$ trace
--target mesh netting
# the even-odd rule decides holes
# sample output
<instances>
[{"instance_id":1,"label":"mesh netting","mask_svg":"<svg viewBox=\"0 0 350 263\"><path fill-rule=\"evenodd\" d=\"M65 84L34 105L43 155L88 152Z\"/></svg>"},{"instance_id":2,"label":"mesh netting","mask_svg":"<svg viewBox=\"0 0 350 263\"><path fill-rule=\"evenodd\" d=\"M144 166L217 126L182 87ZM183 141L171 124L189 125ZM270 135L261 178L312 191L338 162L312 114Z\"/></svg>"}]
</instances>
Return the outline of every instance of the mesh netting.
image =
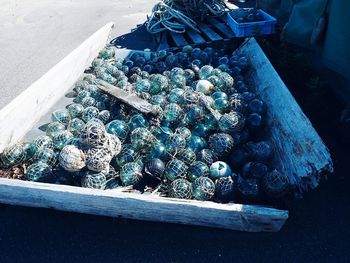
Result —
<instances>
[{"instance_id":1,"label":"mesh netting","mask_svg":"<svg viewBox=\"0 0 350 263\"><path fill-rule=\"evenodd\" d=\"M241 114L237 112L230 112L232 113L222 115L222 116L219 121L219 129L223 132L232 133L241 131L244 127L245 123L245 119L242 114Z\"/></svg>"},{"instance_id":2,"label":"mesh netting","mask_svg":"<svg viewBox=\"0 0 350 263\"><path fill-rule=\"evenodd\" d=\"M89 171L82 177L81 182L82 187L88 188L99 189L105 189L107 183L105 173L101 172L97 173L94 173L90 171Z\"/></svg>"},{"instance_id":3,"label":"mesh netting","mask_svg":"<svg viewBox=\"0 0 350 263\"><path fill-rule=\"evenodd\" d=\"M102 147L104 144L106 140L106 132L104 126L100 125L96 123L87 123L81 132L80 138L80 142L84 145L91 147Z\"/></svg>"},{"instance_id":4,"label":"mesh netting","mask_svg":"<svg viewBox=\"0 0 350 263\"><path fill-rule=\"evenodd\" d=\"M141 180L142 176L142 168L139 164L135 162L130 162L132 163L126 163L121 169L120 174L120 178L124 186L127 186L132 185L137 183Z\"/></svg>"},{"instance_id":5,"label":"mesh netting","mask_svg":"<svg viewBox=\"0 0 350 263\"><path fill-rule=\"evenodd\" d=\"M290 184L289 180L287 176L281 173L276 170L274 170L264 176L263 181L263 186L266 193L270 196L275 198L279 198L283 196L288 193L290 185Z\"/></svg>"},{"instance_id":6,"label":"mesh netting","mask_svg":"<svg viewBox=\"0 0 350 263\"><path fill-rule=\"evenodd\" d=\"M192 163L196 161L196 156L195 152L190 149L187 148L182 151L178 153L177 157L187 165L191 165Z\"/></svg>"},{"instance_id":7,"label":"mesh netting","mask_svg":"<svg viewBox=\"0 0 350 263\"><path fill-rule=\"evenodd\" d=\"M224 133L217 133L212 135L211 135L209 139L209 145L210 147L216 155L221 156L223 156L227 154L232 150L234 145L234 141L232 137L228 134Z\"/></svg>"},{"instance_id":8,"label":"mesh netting","mask_svg":"<svg viewBox=\"0 0 350 263\"><path fill-rule=\"evenodd\" d=\"M208 200L212 198L215 192L215 185L213 181L207 177L200 177L196 179L193 185L193 197L198 200Z\"/></svg>"},{"instance_id":9,"label":"mesh netting","mask_svg":"<svg viewBox=\"0 0 350 263\"><path fill-rule=\"evenodd\" d=\"M38 150L34 156L33 159L35 162L42 162L46 163L52 167L54 167L57 161L56 153L51 149L47 148L42 148Z\"/></svg>"},{"instance_id":10,"label":"mesh netting","mask_svg":"<svg viewBox=\"0 0 350 263\"><path fill-rule=\"evenodd\" d=\"M53 177L52 169L48 164L41 162L37 162L39 163L35 163L29 166L26 172L26 179L30 181L41 182L49 182Z\"/></svg>"},{"instance_id":11,"label":"mesh netting","mask_svg":"<svg viewBox=\"0 0 350 263\"><path fill-rule=\"evenodd\" d=\"M25 150L22 144L13 144L15 145L5 148L2 154L0 155L3 166L8 167L18 164L22 164L26 157Z\"/></svg>"},{"instance_id":12,"label":"mesh netting","mask_svg":"<svg viewBox=\"0 0 350 263\"><path fill-rule=\"evenodd\" d=\"M99 172L103 171L107 173L109 169L109 164L112 159L112 157L109 152L108 149L104 148L92 148L88 150L87 150L85 156L86 154L86 164L88 169L94 171Z\"/></svg>"},{"instance_id":13,"label":"mesh netting","mask_svg":"<svg viewBox=\"0 0 350 263\"><path fill-rule=\"evenodd\" d=\"M174 198L187 199L191 199L192 197L192 187L191 183L184 179L175 179L171 184L169 190L169 196Z\"/></svg>"},{"instance_id":14,"label":"mesh netting","mask_svg":"<svg viewBox=\"0 0 350 263\"><path fill-rule=\"evenodd\" d=\"M165 173L166 178L170 181L173 181L178 178L184 178L186 175L187 167L183 161L177 159L173 159L167 163Z\"/></svg>"},{"instance_id":15,"label":"mesh netting","mask_svg":"<svg viewBox=\"0 0 350 263\"><path fill-rule=\"evenodd\" d=\"M54 148L60 150L71 141L74 137L72 133L66 130L64 131L62 131L55 134L54 135L52 139L53 145L54 143Z\"/></svg>"},{"instance_id":16,"label":"mesh netting","mask_svg":"<svg viewBox=\"0 0 350 263\"><path fill-rule=\"evenodd\" d=\"M44 148L49 148L53 149L54 147L54 145L52 139L50 137L43 135L45 136L40 136L36 138L33 142L33 143L37 149Z\"/></svg>"},{"instance_id":17,"label":"mesh netting","mask_svg":"<svg viewBox=\"0 0 350 263\"><path fill-rule=\"evenodd\" d=\"M187 175L188 179L192 182L194 182L197 178L209 176L209 168L205 163L200 161L196 161L190 166Z\"/></svg>"},{"instance_id":18,"label":"mesh netting","mask_svg":"<svg viewBox=\"0 0 350 263\"><path fill-rule=\"evenodd\" d=\"M69 123L70 119L70 115L68 111L66 110L55 110L51 115L51 119L54 123L56 121L61 123L65 125L67 125Z\"/></svg>"},{"instance_id":19,"label":"mesh netting","mask_svg":"<svg viewBox=\"0 0 350 263\"><path fill-rule=\"evenodd\" d=\"M53 122L49 124L46 129L46 135L50 137L53 137L54 134L61 131L65 130L65 125L59 122Z\"/></svg>"},{"instance_id":20,"label":"mesh netting","mask_svg":"<svg viewBox=\"0 0 350 263\"><path fill-rule=\"evenodd\" d=\"M202 149L197 155L197 160L200 161L201 161L209 165L210 165L218 160L218 159L214 152L208 149Z\"/></svg>"}]
</instances>

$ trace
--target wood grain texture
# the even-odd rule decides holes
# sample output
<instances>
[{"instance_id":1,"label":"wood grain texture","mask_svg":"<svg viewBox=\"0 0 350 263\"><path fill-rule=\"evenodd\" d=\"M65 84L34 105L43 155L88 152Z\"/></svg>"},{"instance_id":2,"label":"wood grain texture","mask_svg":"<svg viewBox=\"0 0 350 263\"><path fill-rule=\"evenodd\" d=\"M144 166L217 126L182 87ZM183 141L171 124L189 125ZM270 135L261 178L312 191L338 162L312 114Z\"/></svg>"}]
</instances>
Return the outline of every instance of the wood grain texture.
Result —
<instances>
[{"instance_id":1,"label":"wood grain texture","mask_svg":"<svg viewBox=\"0 0 350 263\"><path fill-rule=\"evenodd\" d=\"M91 63L101 49L106 45L113 23L108 23L85 41L34 83L19 95L0 111L0 152L7 146L21 140L28 131L33 128L34 124L67 92Z\"/></svg>"},{"instance_id":2,"label":"wood grain texture","mask_svg":"<svg viewBox=\"0 0 350 263\"><path fill-rule=\"evenodd\" d=\"M111 190L99 190L76 187L39 183L7 179L0 179L0 202L8 204L35 207L53 208L60 210L91 214L144 220L151 221L198 225L252 232L267 231L277 231L281 228L288 216L288 212L271 208L248 205L233 204L219 204L214 202L189 200L173 199L161 197L154 195L128 193L124 193L121 189Z\"/></svg>"},{"instance_id":3,"label":"wood grain texture","mask_svg":"<svg viewBox=\"0 0 350 263\"><path fill-rule=\"evenodd\" d=\"M275 167L280 171L288 175L294 187L295 192L297 196L301 196L303 192L316 187L319 183L320 178L324 174L333 172L333 166L331 157L328 149L312 125L310 121L305 115L283 82L254 38L251 38L245 42L237 52L240 52L250 59L251 67L248 78L268 107L267 118L270 135L274 144L275 152Z\"/></svg>"}]
</instances>

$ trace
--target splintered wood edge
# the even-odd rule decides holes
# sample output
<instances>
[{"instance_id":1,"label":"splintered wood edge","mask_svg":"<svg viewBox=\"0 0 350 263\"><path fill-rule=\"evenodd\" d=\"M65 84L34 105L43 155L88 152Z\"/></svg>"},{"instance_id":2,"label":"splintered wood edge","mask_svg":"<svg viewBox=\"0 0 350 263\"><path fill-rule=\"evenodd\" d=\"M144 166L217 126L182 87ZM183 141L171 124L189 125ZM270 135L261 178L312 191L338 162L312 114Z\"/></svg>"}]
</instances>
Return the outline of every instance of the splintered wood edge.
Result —
<instances>
[{"instance_id":1,"label":"splintered wood edge","mask_svg":"<svg viewBox=\"0 0 350 263\"><path fill-rule=\"evenodd\" d=\"M251 83L256 89L258 93L268 106L267 119L271 137L274 144L275 152L275 163L278 170L288 175L292 184L295 188L297 196L301 196L303 192L318 186L321 175L333 172L333 165L330 153L328 149L292 95L254 38L250 38L236 51L243 54L251 61L251 68L248 74Z\"/></svg>"},{"instance_id":2,"label":"splintered wood edge","mask_svg":"<svg viewBox=\"0 0 350 263\"><path fill-rule=\"evenodd\" d=\"M99 215L163 222L198 225L236 230L253 232L268 231L272 232L281 230L280 229L288 218L288 211L252 205L231 204L221 204L207 201L185 200L161 197L154 195L128 193L122 192L123 188L119 188L111 190L100 190L77 187L39 183L0 178L0 202L9 204L29 206L33 207L52 208L60 210Z\"/></svg>"},{"instance_id":3,"label":"splintered wood edge","mask_svg":"<svg viewBox=\"0 0 350 263\"><path fill-rule=\"evenodd\" d=\"M17 142L23 138L28 131L32 129L35 123L70 89L97 55L100 50L105 47L114 24L110 22L97 31L75 49L71 53L58 63L39 79L19 95L0 111L0 153L7 146Z\"/></svg>"}]
</instances>

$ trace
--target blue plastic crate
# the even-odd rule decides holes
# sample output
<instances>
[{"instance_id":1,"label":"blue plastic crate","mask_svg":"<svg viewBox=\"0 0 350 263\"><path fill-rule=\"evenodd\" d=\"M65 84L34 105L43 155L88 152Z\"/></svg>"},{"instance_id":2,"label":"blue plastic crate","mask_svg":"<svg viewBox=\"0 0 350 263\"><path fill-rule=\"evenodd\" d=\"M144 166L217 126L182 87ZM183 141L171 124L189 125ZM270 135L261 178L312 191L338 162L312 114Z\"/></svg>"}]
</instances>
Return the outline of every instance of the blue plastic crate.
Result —
<instances>
[{"instance_id":1,"label":"blue plastic crate","mask_svg":"<svg viewBox=\"0 0 350 263\"><path fill-rule=\"evenodd\" d=\"M255 10L260 14L261 14L264 20L255 22L245 22L239 23L234 19L244 12L249 12L249 10L254 10L251 8L245 8L243 9L238 9L227 12L226 17L226 21L228 25L233 31L237 37L247 37L265 35L273 34L275 31L275 25L278 20L260 9Z\"/></svg>"}]
</instances>

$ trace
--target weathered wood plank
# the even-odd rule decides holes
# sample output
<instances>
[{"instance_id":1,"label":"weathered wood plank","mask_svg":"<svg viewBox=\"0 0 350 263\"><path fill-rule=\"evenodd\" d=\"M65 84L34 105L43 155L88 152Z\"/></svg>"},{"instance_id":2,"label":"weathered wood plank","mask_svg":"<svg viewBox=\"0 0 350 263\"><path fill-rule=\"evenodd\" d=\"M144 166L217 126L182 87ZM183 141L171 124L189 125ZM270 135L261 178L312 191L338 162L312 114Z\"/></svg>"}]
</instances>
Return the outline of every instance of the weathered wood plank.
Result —
<instances>
[{"instance_id":1,"label":"weathered wood plank","mask_svg":"<svg viewBox=\"0 0 350 263\"><path fill-rule=\"evenodd\" d=\"M60 210L116 217L121 217L151 221L198 225L253 232L266 231L277 231L281 228L288 216L288 212L271 208L247 205L233 204L220 204L212 202L207 202L166 198L155 195L145 195L130 193L121 193L120 191L108 190L99 190L75 187L30 182L8 179L0 179L0 203L37 207L52 208Z\"/></svg>"},{"instance_id":2,"label":"weathered wood plank","mask_svg":"<svg viewBox=\"0 0 350 263\"><path fill-rule=\"evenodd\" d=\"M214 31L207 25L203 23L200 23L199 26L200 30L212 41L215 41L222 40L222 37L219 35Z\"/></svg>"},{"instance_id":3,"label":"weathered wood plank","mask_svg":"<svg viewBox=\"0 0 350 263\"><path fill-rule=\"evenodd\" d=\"M267 118L270 135L275 147L275 165L278 170L288 175L292 183L296 189L296 193L300 195L304 192L317 186L320 178L322 174L333 172L333 166L331 157L328 149L313 127L312 124L303 112L288 89L283 82L254 38L251 38L243 44L239 51L251 60L251 70L248 77L251 81L252 86L256 87L257 91L268 106Z\"/></svg>"},{"instance_id":4,"label":"weathered wood plank","mask_svg":"<svg viewBox=\"0 0 350 263\"><path fill-rule=\"evenodd\" d=\"M207 19L210 24L214 27L225 37L230 39L231 38L235 37L235 36L232 30L226 25L222 22L213 17L208 17Z\"/></svg>"},{"instance_id":5,"label":"weathered wood plank","mask_svg":"<svg viewBox=\"0 0 350 263\"><path fill-rule=\"evenodd\" d=\"M8 145L18 142L34 125L72 86L91 63L101 49L106 45L113 23L108 23L85 41L39 79L35 82L0 111L0 152Z\"/></svg>"},{"instance_id":6,"label":"weathered wood plank","mask_svg":"<svg viewBox=\"0 0 350 263\"><path fill-rule=\"evenodd\" d=\"M178 33L170 32L172 38L176 45L177 46L184 46L188 44L188 43L184 37L183 34Z\"/></svg>"},{"instance_id":7,"label":"weathered wood plank","mask_svg":"<svg viewBox=\"0 0 350 263\"><path fill-rule=\"evenodd\" d=\"M191 29L192 30L187 30L186 32L191 40L196 44L201 44L206 42L204 38L197 32Z\"/></svg>"}]
</instances>

